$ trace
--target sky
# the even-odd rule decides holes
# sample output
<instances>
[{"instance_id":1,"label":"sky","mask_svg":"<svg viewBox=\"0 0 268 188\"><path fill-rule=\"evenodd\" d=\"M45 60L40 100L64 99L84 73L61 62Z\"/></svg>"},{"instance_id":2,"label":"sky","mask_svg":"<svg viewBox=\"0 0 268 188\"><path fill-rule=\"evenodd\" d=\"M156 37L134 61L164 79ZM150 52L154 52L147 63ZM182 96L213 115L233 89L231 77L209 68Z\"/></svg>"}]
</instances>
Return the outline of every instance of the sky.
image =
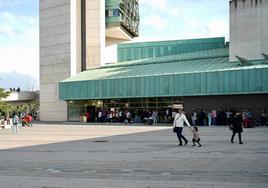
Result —
<instances>
[{"instance_id":1,"label":"sky","mask_svg":"<svg viewBox=\"0 0 268 188\"><path fill-rule=\"evenodd\" d=\"M139 0L140 6L140 37L134 39L134 42L143 41L184 39L213 37L224 36L228 42L229 38L229 0ZM37 78L39 77L39 0L0 0L0 66L1 64L0 72L13 72L31 76Z\"/></svg>"}]
</instances>

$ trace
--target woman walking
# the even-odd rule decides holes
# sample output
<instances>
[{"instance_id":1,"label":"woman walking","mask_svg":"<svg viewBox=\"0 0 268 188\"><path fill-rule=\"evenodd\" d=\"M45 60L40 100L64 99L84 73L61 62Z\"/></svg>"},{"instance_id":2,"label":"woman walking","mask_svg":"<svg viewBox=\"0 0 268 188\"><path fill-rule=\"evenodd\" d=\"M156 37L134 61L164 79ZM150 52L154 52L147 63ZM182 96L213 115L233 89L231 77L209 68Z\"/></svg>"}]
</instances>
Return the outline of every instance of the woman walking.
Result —
<instances>
[{"instance_id":1,"label":"woman walking","mask_svg":"<svg viewBox=\"0 0 268 188\"><path fill-rule=\"evenodd\" d=\"M234 140L233 142L235 134L238 133L239 140L239 144L243 144L241 138L241 132L243 132L242 124L243 120L242 114L238 112L233 111L232 117L232 121L231 121L233 128L233 134L231 138L231 143L234 143Z\"/></svg>"},{"instance_id":2,"label":"woman walking","mask_svg":"<svg viewBox=\"0 0 268 188\"><path fill-rule=\"evenodd\" d=\"M177 137L179 141L179 146L183 145L182 144L182 139L183 139L185 143L183 144L186 145L187 145L188 141L182 134L183 126L184 126L184 122L186 123L189 128L191 128L191 127L186 117L183 113L182 108L179 108L177 113L174 119L173 128L173 133L174 131L177 135Z\"/></svg>"}]
</instances>

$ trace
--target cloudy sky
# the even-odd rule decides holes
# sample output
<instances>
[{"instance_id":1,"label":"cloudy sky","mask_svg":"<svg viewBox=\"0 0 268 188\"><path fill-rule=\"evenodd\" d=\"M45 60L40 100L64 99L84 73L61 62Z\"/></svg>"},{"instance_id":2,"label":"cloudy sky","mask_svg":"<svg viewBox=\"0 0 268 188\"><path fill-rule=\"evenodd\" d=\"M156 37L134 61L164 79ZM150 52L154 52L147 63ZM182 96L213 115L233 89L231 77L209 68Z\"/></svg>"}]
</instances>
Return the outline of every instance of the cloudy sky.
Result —
<instances>
[{"instance_id":1,"label":"cloudy sky","mask_svg":"<svg viewBox=\"0 0 268 188\"><path fill-rule=\"evenodd\" d=\"M228 0L139 0L140 4L140 37L133 41L166 40L175 39L198 38L224 36L229 40L228 11ZM38 19L39 0L0 0L0 72L16 72L39 78L39 37L38 33L39 17Z\"/></svg>"}]
</instances>

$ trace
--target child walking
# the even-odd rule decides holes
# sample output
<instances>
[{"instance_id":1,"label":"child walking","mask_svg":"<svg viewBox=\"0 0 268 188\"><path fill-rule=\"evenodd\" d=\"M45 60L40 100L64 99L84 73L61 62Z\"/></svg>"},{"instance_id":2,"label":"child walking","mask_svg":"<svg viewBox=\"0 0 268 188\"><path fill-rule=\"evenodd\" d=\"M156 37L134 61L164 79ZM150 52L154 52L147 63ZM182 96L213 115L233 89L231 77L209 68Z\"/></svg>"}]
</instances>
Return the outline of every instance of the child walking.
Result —
<instances>
[{"instance_id":1,"label":"child walking","mask_svg":"<svg viewBox=\"0 0 268 188\"><path fill-rule=\"evenodd\" d=\"M203 146L200 144L200 139L198 131L198 129L196 126L192 128L190 128L192 133L193 138L192 139L193 145L191 146L195 146L195 143L198 143L199 147Z\"/></svg>"}]
</instances>

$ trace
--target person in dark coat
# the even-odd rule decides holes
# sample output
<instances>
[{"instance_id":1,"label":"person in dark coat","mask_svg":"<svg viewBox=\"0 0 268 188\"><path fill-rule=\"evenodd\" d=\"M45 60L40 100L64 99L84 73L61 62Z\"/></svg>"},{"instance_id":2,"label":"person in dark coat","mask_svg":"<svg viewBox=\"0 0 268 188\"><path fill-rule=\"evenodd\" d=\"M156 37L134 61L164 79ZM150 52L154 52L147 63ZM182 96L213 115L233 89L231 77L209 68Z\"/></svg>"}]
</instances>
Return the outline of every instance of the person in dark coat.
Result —
<instances>
[{"instance_id":1,"label":"person in dark coat","mask_svg":"<svg viewBox=\"0 0 268 188\"><path fill-rule=\"evenodd\" d=\"M243 132L242 123L243 121L242 114L238 112L233 111L232 118L231 123L232 121L233 129L233 134L231 138L231 143L234 143L233 139L234 139L235 134L238 133L239 140L239 144L243 144L241 140L241 133Z\"/></svg>"}]
</instances>

